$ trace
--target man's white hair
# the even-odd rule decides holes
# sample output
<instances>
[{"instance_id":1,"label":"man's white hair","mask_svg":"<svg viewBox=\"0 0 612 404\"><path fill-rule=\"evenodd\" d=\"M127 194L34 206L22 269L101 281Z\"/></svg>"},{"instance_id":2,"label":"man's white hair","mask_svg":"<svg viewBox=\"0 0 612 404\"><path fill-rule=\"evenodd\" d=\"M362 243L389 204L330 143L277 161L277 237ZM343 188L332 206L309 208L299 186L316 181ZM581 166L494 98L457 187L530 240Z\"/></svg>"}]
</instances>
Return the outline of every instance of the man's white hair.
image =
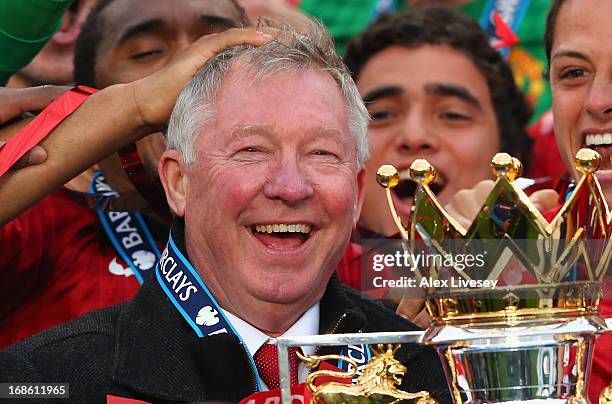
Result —
<instances>
[{"instance_id":1,"label":"man's white hair","mask_svg":"<svg viewBox=\"0 0 612 404\"><path fill-rule=\"evenodd\" d=\"M172 112L166 137L167 148L177 150L183 161L188 164L194 162L196 158L194 147L196 138L205 124L212 121L215 111L214 104L216 96L222 82L236 61L253 73L256 81L265 80L277 73L289 70L302 71L313 69L327 72L338 85L346 105L350 132L354 139L357 159L357 167L361 168L369 156L367 133L369 115L355 84L341 59L336 53L332 39L326 29L314 21L310 21L298 32L285 26L276 39L265 45L257 47L251 46L239 46L226 50L207 62L203 68L196 74L182 91Z\"/></svg>"}]
</instances>

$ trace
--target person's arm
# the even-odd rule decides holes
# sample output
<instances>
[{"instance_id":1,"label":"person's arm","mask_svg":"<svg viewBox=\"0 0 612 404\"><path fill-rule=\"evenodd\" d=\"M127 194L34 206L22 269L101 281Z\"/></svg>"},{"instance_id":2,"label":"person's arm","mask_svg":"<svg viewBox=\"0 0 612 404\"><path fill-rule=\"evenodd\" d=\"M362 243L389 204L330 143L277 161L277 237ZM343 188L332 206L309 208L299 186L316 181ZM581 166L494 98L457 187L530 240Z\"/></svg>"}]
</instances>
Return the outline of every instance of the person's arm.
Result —
<instances>
[{"instance_id":1,"label":"person's arm","mask_svg":"<svg viewBox=\"0 0 612 404\"><path fill-rule=\"evenodd\" d=\"M0 56L0 86L5 85L11 75L25 67L36 55L60 27L64 13L71 4L72 0L0 0Z\"/></svg>"},{"instance_id":2,"label":"person's arm","mask_svg":"<svg viewBox=\"0 0 612 404\"><path fill-rule=\"evenodd\" d=\"M69 90L71 88L64 86L53 86L48 85L43 86L24 88L8 88L0 87L0 150L6 141L4 140L27 124L31 119L22 119L19 124L12 125L11 129L1 131L2 125L6 124L10 121L18 118L26 112L39 111L45 108L53 101ZM46 160L47 156L46 152L41 146L36 146L29 151L12 166L12 169L22 168L30 165L41 164Z\"/></svg>"},{"instance_id":3,"label":"person's arm","mask_svg":"<svg viewBox=\"0 0 612 404\"><path fill-rule=\"evenodd\" d=\"M253 29L231 29L222 33L201 38L195 42L175 61L152 75L131 83L111 86L91 96L71 115L66 118L41 144L47 152L47 160L41 164L7 172L0 179L0 226L76 175L108 155L137 140L147 134L162 130L165 126L179 93L195 73L203 66L206 61L224 49L243 44L260 45L271 40L271 36L257 32ZM0 160L3 153L0 148Z\"/></svg>"}]
</instances>

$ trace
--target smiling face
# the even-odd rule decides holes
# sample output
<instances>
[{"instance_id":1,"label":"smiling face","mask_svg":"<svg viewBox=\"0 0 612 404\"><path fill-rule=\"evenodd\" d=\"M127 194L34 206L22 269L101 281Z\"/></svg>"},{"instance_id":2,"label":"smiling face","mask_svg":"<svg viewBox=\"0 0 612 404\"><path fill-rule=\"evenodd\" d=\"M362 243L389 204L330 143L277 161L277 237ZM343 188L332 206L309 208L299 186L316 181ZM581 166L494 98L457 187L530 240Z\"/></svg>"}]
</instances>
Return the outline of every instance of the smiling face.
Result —
<instances>
[{"instance_id":1,"label":"smiling face","mask_svg":"<svg viewBox=\"0 0 612 404\"><path fill-rule=\"evenodd\" d=\"M266 314L270 305L299 315L319 300L346 247L358 215L364 172L357 169L355 142L349 131L346 108L338 86L328 74L312 70L278 72L257 85L247 70L238 75L231 73L239 68L234 66L223 82L215 101L214 119L202 129L196 141L196 161L188 166L181 163L183 196L174 199L166 184L169 201L177 214L185 218L185 235L188 254L222 307L262 328L256 319ZM297 318L284 318L290 324Z\"/></svg>"},{"instance_id":2,"label":"smiling face","mask_svg":"<svg viewBox=\"0 0 612 404\"><path fill-rule=\"evenodd\" d=\"M376 182L375 173L381 164L393 164L399 169L403 178L407 178L407 171L411 163L418 158L428 159L438 171L438 182L432 187L444 204L459 190L472 187L479 181L490 177L489 161L500 148L500 134L487 83L484 77L475 66L463 53L444 46L426 45L418 48L390 47L376 54L366 63L357 80L357 85L372 118L368 131L371 157L366 163L367 171L365 198L360 224L367 228L385 235L395 234L397 230L386 206L385 194ZM414 185L410 180L401 182L393 194L395 204L401 216L409 217Z\"/></svg>"},{"instance_id":3,"label":"smiling face","mask_svg":"<svg viewBox=\"0 0 612 404\"><path fill-rule=\"evenodd\" d=\"M609 17L612 13L612 2L605 0L568 0L562 7L557 19L551 55L550 79L553 98L553 110L557 142L566 165L572 169L575 154L581 147L592 147L603 156L603 164L597 175L609 203L612 199L612 42L600 39L612 37L612 27L609 23Z\"/></svg>"}]
</instances>

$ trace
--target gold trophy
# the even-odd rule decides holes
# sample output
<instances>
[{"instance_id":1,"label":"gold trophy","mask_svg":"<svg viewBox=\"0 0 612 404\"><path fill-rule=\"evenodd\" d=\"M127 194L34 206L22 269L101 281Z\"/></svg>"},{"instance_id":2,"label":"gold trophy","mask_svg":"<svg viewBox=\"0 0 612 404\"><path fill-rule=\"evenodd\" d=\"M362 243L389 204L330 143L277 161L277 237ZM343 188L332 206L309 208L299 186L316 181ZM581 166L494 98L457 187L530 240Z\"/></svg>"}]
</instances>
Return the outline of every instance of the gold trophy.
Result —
<instances>
[{"instance_id":1,"label":"gold trophy","mask_svg":"<svg viewBox=\"0 0 612 404\"><path fill-rule=\"evenodd\" d=\"M586 392L595 338L609 329L599 313L603 278L609 269L612 256L612 216L595 175L602 158L592 149L582 149L576 155L576 166L582 176L562 207L549 223L515 182L522 174L521 162L505 153L496 154L490 166L498 180L473 223L467 230L445 211L429 187L436 177L436 170L426 160L417 160L411 165L410 175L417 185L409 226L404 226L394 207L390 190L399 183L399 172L389 164L378 169L377 180L385 189L390 210L401 236L403 250L413 255L424 254L446 257L484 252L483 265L467 269L458 267L455 261L434 261L414 266L417 280L426 280L426 306L432 319L431 326L424 332L370 333L278 338L283 403L290 403L287 347L302 345L378 344L374 355L355 384L328 383L315 387L314 380L319 376L352 377L357 366L349 357L342 357L352 365L353 372L315 371L308 376L307 384L313 395L312 403L397 403L405 401L426 404L435 402L428 392L409 393L399 390L402 378L409 377L407 369L392 356L400 345L382 345L390 342L397 343L418 342L435 347L441 358L454 403L589 403ZM338 355L312 356L301 358L312 369L323 360L340 359ZM612 382L601 393L599 404L612 403ZM482 288L485 282L495 282L496 287ZM455 287L441 287L443 283L460 285Z\"/></svg>"},{"instance_id":2,"label":"gold trophy","mask_svg":"<svg viewBox=\"0 0 612 404\"><path fill-rule=\"evenodd\" d=\"M301 360L305 362L308 368L318 367L321 361L333 359L346 360L350 362L352 371L348 372L340 372L328 370L318 370L310 373L306 381L308 387L313 393L312 403L340 404L345 403L356 404L379 403L397 403L406 400L415 400L415 404L437 404L428 392L423 391L415 393L410 393L397 389L407 371L406 367L393 356L400 346L389 344L385 347L382 343L370 348L375 354L369 362L355 384L332 382L316 387L313 381L320 376L352 377L357 369L357 364L352 359L338 355L325 355L321 356L313 355L306 357L298 354Z\"/></svg>"},{"instance_id":3,"label":"gold trophy","mask_svg":"<svg viewBox=\"0 0 612 404\"><path fill-rule=\"evenodd\" d=\"M581 149L576 156L576 167L582 175L570 196L551 222L545 219L515 182L522 172L521 162L504 153L496 154L491 165L497 179L493 190L470 227L465 229L445 211L429 187L436 177L435 169L426 160L415 160L410 169L412 178L418 185L409 226L404 227L391 200L391 189L399 183L398 171L392 166L382 166L377 173L378 182L385 188L390 209L401 235L404 250L414 254L432 253L451 258L460 254L483 254L481 266L460 270L452 262L442 264L438 261L417 267L417 279L438 280L437 284L455 284L459 287L426 287L426 303L432 322L421 341L435 347L442 359L451 392L455 403L503 403L508 402L587 403L586 390L595 337L608 329L598 310L602 293L601 286L612 256L611 214L594 173L599 168L600 156L592 149ZM485 288L481 285L494 282L497 287Z\"/></svg>"}]
</instances>

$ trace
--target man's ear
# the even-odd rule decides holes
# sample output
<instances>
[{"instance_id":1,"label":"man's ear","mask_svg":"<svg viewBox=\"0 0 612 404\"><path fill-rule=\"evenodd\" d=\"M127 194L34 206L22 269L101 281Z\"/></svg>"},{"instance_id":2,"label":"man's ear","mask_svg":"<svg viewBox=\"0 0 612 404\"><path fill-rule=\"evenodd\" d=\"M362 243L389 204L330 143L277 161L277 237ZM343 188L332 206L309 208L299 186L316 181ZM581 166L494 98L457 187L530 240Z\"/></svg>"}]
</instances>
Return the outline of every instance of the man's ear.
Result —
<instances>
[{"instance_id":1,"label":"man's ear","mask_svg":"<svg viewBox=\"0 0 612 404\"><path fill-rule=\"evenodd\" d=\"M175 150L166 150L162 155L159 161L158 170L159 177L163 186L169 206L178 217L183 217L185 213L185 205L187 186L187 178L184 171L184 167L181 162L178 152Z\"/></svg>"},{"instance_id":2,"label":"man's ear","mask_svg":"<svg viewBox=\"0 0 612 404\"><path fill-rule=\"evenodd\" d=\"M353 226L356 227L360 216L364 201L366 181L366 169L362 168L357 175L358 196L355 203L354 212Z\"/></svg>"}]
</instances>

